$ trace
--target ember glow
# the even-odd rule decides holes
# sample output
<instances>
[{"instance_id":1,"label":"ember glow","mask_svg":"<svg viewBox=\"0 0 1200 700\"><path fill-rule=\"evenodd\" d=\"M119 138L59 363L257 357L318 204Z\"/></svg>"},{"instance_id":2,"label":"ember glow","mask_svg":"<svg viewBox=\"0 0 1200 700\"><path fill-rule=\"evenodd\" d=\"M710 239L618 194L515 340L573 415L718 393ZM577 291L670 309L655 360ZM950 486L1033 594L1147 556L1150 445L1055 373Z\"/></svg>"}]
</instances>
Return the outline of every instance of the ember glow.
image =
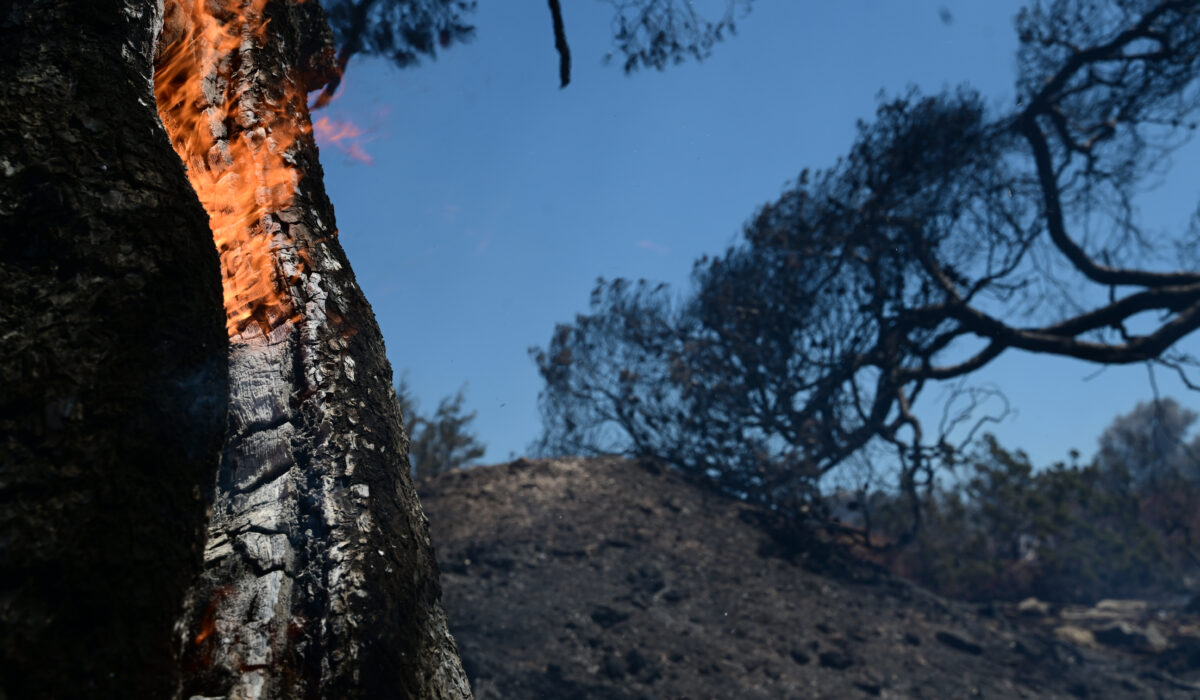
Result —
<instances>
[{"instance_id":1,"label":"ember glow","mask_svg":"<svg viewBox=\"0 0 1200 700\"><path fill-rule=\"evenodd\" d=\"M158 111L174 147L186 167L188 177L207 213L222 265L224 301L229 335L234 337L254 323L265 332L298 316L278 252L293 245L272 214L290 207L300 175L286 155L298 137L309 129L303 94L290 85L261 86L255 83L253 54L268 26L262 13L268 0L166 0L163 40L156 66L155 89Z\"/></svg>"}]
</instances>

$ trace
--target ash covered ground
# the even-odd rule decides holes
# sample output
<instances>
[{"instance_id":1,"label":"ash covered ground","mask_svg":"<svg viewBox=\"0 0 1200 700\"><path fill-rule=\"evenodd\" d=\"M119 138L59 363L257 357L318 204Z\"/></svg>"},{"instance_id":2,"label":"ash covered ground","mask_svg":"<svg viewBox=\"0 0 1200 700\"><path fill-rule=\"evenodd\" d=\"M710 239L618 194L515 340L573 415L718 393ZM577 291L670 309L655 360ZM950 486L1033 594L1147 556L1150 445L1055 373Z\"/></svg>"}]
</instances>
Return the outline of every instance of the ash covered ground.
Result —
<instances>
[{"instance_id":1,"label":"ash covered ground","mask_svg":"<svg viewBox=\"0 0 1200 700\"><path fill-rule=\"evenodd\" d=\"M669 470L616 458L514 461L513 463L448 473L420 485L442 571L444 603L477 698L745 699L814 698L1200 698L1200 618L1140 601L1087 608L1046 605L971 605L942 599L869 565L820 547L808 552L787 551L762 525L763 513L692 483Z\"/></svg>"}]
</instances>

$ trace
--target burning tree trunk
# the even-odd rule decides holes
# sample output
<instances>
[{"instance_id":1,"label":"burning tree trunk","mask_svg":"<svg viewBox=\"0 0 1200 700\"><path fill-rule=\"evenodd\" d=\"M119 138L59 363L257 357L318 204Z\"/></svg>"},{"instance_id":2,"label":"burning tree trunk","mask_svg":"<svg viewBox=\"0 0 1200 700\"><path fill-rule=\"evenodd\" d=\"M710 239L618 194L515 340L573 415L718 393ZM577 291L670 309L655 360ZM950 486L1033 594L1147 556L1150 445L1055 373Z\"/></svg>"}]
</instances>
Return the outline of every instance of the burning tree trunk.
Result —
<instances>
[{"instance_id":1,"label":"burning tree trunk","mask_svg":"<svg viewBox=\"0 0 1200 700\"><path fill-rule=\"evenodd\" d=\"M159 11L146 0L11 0L0 5L0 63L6 70L0 85L0 698L160 698L169 696L178 682L173 628L186 588L199 572L206 505L224 434L227 376L218 266L206 220L154 112L151 78Z\"/></svg>"},{"instance_id":2,"label":"burning tree trunk","mask_svg":"<svg viewBox=\"0 0 1200 700\"><path fill-rule=\"evenodd\" d=\"M182 697L273 698L467 698L470 694L439 603L440 590L425 519L408 475L407 444L379 329L336 239L332 208L325 194L305 102L306 92L322 84L332 57L318 5L273 0L169 0L155 83L160 113L210 219L222 261L227 325L231 343L229 423L200 581L189 592L181 630L184 659Z\"/></svg>"}]
</instances>

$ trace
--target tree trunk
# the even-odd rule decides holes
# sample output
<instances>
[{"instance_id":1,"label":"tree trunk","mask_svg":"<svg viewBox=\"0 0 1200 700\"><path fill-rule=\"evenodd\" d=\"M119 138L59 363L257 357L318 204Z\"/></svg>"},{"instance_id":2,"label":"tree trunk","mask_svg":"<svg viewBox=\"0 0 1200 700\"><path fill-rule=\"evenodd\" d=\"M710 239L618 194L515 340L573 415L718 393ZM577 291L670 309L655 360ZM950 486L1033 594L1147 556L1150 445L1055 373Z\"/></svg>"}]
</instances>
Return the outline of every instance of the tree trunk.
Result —
<instances>
[{"instance_id":1,"label":"tree trunk","mask_svg":"<svg viewBox=\"0 0 1200 700\"><path fill-rule=\"evenodd\" d=\"M379 329L336 238L332 207L325 194L304 97L326 74L319 59L332 56L319 6L271 0L208 0L237 49L204 65L201 76L172 75L171 80L202 78L201 110L206 119L200 153L171 131L191 170L192 181L220 182L240 148L263 160L257 168L256 202L279 200L256 218L251 237L225 250L226 300L231 335L229 424L200 579L189 592L180 631L185 675L180 698L470 698L470 692L439 602L440 590L425 519L409 476L407 444ZM240 246L252 244L269 252L269 265L258 273L270 277L269 301L249 300L230 279L244 259ZM205 33L187 35L191 0L169 0L161 70L169 55ZM169 128L179 122L168 93L160 86L160 105ZM209 206L215 222L228 203L222 195ZM299 182L279 176L279 168L294 170Z\"/></svg>"},{"instance_id":2,"label":"tree trunk","mask_svg":"<svg viewBox=\"0 0 1200 700\"><path fill-rule=\"evenodd\" d=\"M205 216L155 114L151 78L160 6L146 0L8 0L0 3L0 175L0 698L164 698L176 689L178 673L173 629L187 587L200 570L206 507L224 435L227 388L226 349L218 262Z\"/></svg>"}]
</instances>

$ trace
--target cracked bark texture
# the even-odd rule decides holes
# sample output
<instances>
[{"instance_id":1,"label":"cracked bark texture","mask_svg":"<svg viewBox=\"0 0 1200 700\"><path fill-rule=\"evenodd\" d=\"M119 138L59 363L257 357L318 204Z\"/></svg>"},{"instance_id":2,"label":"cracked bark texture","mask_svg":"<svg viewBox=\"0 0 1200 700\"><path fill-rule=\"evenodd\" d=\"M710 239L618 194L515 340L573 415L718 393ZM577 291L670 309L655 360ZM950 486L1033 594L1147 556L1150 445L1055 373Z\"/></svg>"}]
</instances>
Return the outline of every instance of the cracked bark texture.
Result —
<instances>
[{"instance_id":1,"label":"cracked bark texture","mask_svg":"<svg viewBox=\"0 0 1200 700\"><path fill-rule=\"evenodd\" d=\"M161 4L150 0L0 0L0 178L0 698L164 698L178 686L175 624L186 588L200 570L205 510L224 436L227 350L218 263L204 212L189 185L156 114L151 80Z\"/></svg>"},{"instance_id":2,"label":"cracked bark texture","mask_svg":"<svg viewBox=\"0 0 1200 700\"><path fill-rule=\"evenodd\" d=\"M308 134L297 140L288 156L302 175L291 206L268 217L277 261L299 317L274 327L253 324L231 340L229 424L204 555L204 573L190 591L179 631L185 677L177 697L245 699L322 698L470 698L470 691L441 607L438 574L423 513L409 475L407 443L379 328L336 238L332 207L324 191L315 143ZM291 101L285 112L308 132L308 118L302 96L328 75L313 61L329 32L316 4L275 1L267 6L269 28L264 39L245 39L237 55L209 84L232 81L240 115L224 137L270 125L261 105Z\"/></svg>"}]
</instances>

